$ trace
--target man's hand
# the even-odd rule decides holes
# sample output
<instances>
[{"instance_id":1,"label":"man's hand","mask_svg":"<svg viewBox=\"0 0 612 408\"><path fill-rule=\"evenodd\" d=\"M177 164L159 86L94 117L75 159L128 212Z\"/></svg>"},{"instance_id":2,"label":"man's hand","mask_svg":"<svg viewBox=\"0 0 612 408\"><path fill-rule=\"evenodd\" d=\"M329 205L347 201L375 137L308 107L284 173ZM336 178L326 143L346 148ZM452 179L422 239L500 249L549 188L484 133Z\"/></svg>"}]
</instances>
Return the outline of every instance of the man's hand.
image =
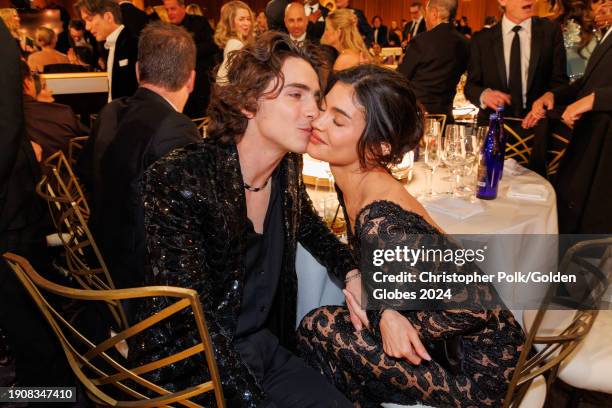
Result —
<instances>
[{"instance_id":1,"label":"man's hand","mask_svg":"<svg viewBox=\"0 0 612 408\"><path fill-rule=\"evenodd\" d=\"M545 117L546 111L554 108L554 94L551 92L546 92L532 104L532 110L527 114L522 123L522 127L526 129L530 128L536 125L538 121Z\"/></svg>"},{"instance_id":2,"label":"man's hand","mask_svg":"<svg viewBox=\"0 0 612 408\"><path fill-rule=\"evenodd\" d=\"M416 365L420 364L423 359L430 361L431 359L420 339L418 333L409 320L393 309L388 309L383 312L380 323L380 329L383 342L383 348L386 354L395 358L403 358Z\"/></svg>"},{"instance_id":3,"label":"man's hand","mask_svg":"<svg viewBox=\"0 0 612 408\"><path fill-rule=\"evenodd\" d=\"M511 95L495 90L489 89L482 92L481 98L483 104L495 111L498 107L512 104L511 103Z\"/></svg>"},{"instance_id":4,"label":"man's hand","mask_svg":"<svg viewBox=\"0 0 612 408\"><path fill-rule=\"evenodd\" d=\"M565 111L563 112L561 120L567 125L571 128L573 128L576 121L580 119L584 113L591 111L593 109L594 97L594 92L578 100L570 105L566 107Z\"/></svg>"}]
</instances>

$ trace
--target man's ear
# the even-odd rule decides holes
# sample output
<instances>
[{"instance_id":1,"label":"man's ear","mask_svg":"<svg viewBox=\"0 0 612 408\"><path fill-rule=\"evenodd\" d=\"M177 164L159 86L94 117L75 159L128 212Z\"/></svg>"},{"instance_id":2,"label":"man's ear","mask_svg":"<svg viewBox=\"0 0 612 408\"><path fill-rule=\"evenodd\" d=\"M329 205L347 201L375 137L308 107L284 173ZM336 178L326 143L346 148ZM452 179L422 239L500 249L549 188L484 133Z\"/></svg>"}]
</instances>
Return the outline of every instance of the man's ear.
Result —
<instances>
[{"instance_id":1,"label":"man's ear","mask_svg":"<svg viewBox=\"0 0 612 408\"><path fill-rule=\"evenodd\" d=\"M139 85L140 83L140 75L139 62L137 61L135 65L136 74L136 78Z\"/></svg>"},{"instance_id":2,"label":"man's ear","mask_svg":"<svg viewBox=\"0 0 612 408\"><path fill-rule=\"evenodd\" d=\"M253 112L251 112L245 109L241 109L241 113L249 120L254 118L255 117L255 113Z\"/></svg>"},{"instance_id":3,"label":"man's ear","mask_svg":"<svg viewBox=\"0 0 612 408\"><path fill-rule=\"evenodd\" d=\"M195 82L195 78L196 74L194 69L190 73L189 78L186 84L186 86L188 93L191 93L193 90Z\"/></svg>"},{"instance_id":4,"label":"man's ear","mask_svg":"<svg viewBox=\"0 0 612 408\"><path fill-rule=\"evenodd\" d=\"M111 12L108 11L104 13L102 17L107 23L117 24L113 15Z\"/></svg>"}]
</instances>

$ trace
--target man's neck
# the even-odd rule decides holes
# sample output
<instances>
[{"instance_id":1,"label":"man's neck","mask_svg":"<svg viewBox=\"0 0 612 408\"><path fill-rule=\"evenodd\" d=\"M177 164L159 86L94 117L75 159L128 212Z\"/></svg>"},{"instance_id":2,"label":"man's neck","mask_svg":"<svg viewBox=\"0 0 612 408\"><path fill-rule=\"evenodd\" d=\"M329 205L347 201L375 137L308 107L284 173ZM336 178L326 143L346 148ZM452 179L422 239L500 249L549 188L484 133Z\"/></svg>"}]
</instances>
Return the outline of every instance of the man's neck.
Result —
<instances>
[{"instance_id":1,"label":"man's neck","mask_svg":"<svg viewBox=\"0 0 612 408\"><path fill-rule=\"evenodd\" d=\"M503 15L511 22L516 25L519 25L530 18L532 17L530 17L526 18L522 20L521 20L516 17L506 14Z\"/></svg>"},{"instance_id":2,"label":"man's neck","mask_svg":"<svg viewBox=\"0 0 612 408\"><path fill-rule=\"evenodd\" d=\"M259 186L264 184L270 177L283 158L288 152L283 150L278 146L263 138L251 121L247 127L246 132L237 144L237 148L239 156L240 168L242 173L243 181L253 186Z\"/></svg>"},{"instance_id":3,"label":"man's neck","mask_svg":"<svg viewBox=\"0 0 612 408\"><path fill-rule=\"evenodd\" d=\"M185 105L187 99L181 91L173 92L169 91L162 87L151 84L145 83L141 83L140 86L154 92L164 98L178 112L182 112Z\"/></svg>"}]
</instances>

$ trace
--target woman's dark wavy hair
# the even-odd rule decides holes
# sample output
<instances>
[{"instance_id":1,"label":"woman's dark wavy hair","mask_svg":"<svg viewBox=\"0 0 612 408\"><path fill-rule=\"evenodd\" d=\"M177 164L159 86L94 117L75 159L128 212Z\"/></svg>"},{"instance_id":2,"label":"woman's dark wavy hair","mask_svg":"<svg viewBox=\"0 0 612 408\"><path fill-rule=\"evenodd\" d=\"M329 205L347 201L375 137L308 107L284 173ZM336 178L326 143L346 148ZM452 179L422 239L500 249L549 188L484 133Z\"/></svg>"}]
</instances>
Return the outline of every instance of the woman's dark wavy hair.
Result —
<instances>
[{"instance_id":1,"label":"woman's dark wavy hair","mask_svg":"<svg viewBox=\"0 0 612 408\"><path fill-rule=\"evenodd\" d=\"M325 88L324 80L329 72L329 67L325 56L317 46L308 44L300 47L294 44L287 34L271 31L263 34L254 42L237 51L230 53L228 57L228 67L227 82L213 85L212 97L207 113L210 119L207 131L209 137L219 139L222 143L237 142L242 136L246 130L248 120L242 111L256 113L258 108L258 100L262 97L276 98L284 85L284 77L281 70L286 59L292 57L302 59L309 63L317 73L321 89ZM270 83L274 84L272 90L265 92Z\"/></svg>"},{"instance_id":2,"label":"woman's dark wavy hair","mask_svg":"<svg viewBox=\"0 0 612 408\"><path fill-rule=\"evenodd\" d=\"M336 73L328 86L328 92L338 81L352 86L356 105L363 109L366 125L357 145L360 164L363 169L379 166L384 167L399 163L405 154L417 146L423 134L424 122L423 110L418 102L409 82L404 76L392 70L375 65L362 65ZM390 148L388 152L383 152L381 144L386 144Z\"/></svg>"}]
</instances>

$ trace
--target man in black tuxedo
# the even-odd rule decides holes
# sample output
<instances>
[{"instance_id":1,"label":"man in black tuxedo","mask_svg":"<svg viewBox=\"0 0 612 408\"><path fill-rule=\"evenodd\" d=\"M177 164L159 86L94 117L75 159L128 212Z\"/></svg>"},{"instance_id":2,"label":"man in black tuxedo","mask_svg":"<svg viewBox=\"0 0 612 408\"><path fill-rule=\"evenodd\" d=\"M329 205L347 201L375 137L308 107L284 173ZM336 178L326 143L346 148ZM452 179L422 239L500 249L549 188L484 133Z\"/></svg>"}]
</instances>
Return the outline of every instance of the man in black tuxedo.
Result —
<instances>
[{"instance_id":1,"label":"man in black tuxedo","mask_svg":"<svg viewBox=\"0 0 612 408\"><path fill-rule=\"evenodd\" d=\"M426 24L423 15L423 8L421 2L414 2L409 8L411 17L411 21L404 26L403 35L402 47L406 47L409 41L410 41L419 34L427 30Z\"/></svg>"},{"instance_id":2,"label":"man in black tuxedo","mask_svg":"<svg viewBox=\"0 0 612 408\"><path fill-rule=\"evenodd\" d=\"M566 71L566 56L561 29L558 24L547 19L533 17L535 1L529 0L498 0L505 11L501 22L492 28L478 32L472 38L470 62L468 68L468 77L465 89L465 95L473 104L481 108L478 117L479 123L486 123L490 113L500 106L505 106L506 116L523 117L533 102L542 95L553 88L568 83Z\"/></svg>"},{"instance_id":3,"label":"man in black tuxedo","mask_svg":"<svg viewBox=\"0 0 612 408\"><path fill-rule=\"evenodd\" d=\"M562 160L555 180L557 197L560 233L612 233L612 220L609 213L612 206L612 186L610 182L612 173L612 76L609 71L612 66L612 28L608 27L602 39L593 52L590 57L583 76L571 84L558 87L546 93L533 103L533 108L523 123L525 127L532 127L550 110L557 106L566 106L560 119L572 129L572 135ZM546 150L546 140L538 140L533 150ZM608 5L607 13L612 15L612 11Z\"/></svg>"},{"instance_id":4,"label":"man in black tuxedo","mask_svg":"<svg viewBox=\"0 0 612 408\"><path fill-rule=\"evenodd\" d=\"M20 61L23 86L23 103L26 137L43 148L41 162L59 150L62 150L66 156L68 152L68 142L72 138L89 134L89 130L81 124L70 106L53 102L53 98L48 101L37 100L39 89L44 88L43 79L38 78L36 74L32 74L28 66L24 61Z\"/></svg>"},{"instance_id":5,"label":"man in black tuxedo","mask_svg":"<svg viewBox=\"0 0 612 408\"><path fill-rule=\"evenodd\" d=\"M142 286L145 266L144 227L143 210L140 193L139 182L146 168L175 148L199 141L200 137L195 125L189 118L181 113L194 86L195 79L196 47L191 36L184 28L159 22L149 24L141 33L138 58L138 70L140 86L133 96L114 101L103 108L79 160L79 175L92 195L92 211L90 225L116 285L120 287Z\"/></svg>"},{"instance_id":6,"label":"man in black tuxedo","mask_svg":"<svg viewBox=\"0 0 612 408\"><path fill-rule=\"evenodd\" d=\"M212 71L219 61L220 53L219 49L213 40L213 31L207 19L201 16L186 14L184 0L164 0L164 6L167 12L170 23L184 27L189 32L193 35L195 42L197 51L196 64L196 76L194 89L188 100L183 113L192 118L199 118L205 116L210 99L211 85L213 81L212 75Z\"/></svg>"},{"instance_id":7,"label":"man in black tuxedo","mask_svg":"<svg viewBox=\"0 0 612 408\"><path fill-rule=\"evenodd\" d=\"M372 19L373 35L373 44L378 44L382 47L388 46L388 27L382 24L382 19L380 16L376 16Z\"/></svg>"},{"instance_id":8,"label":"man in black tuxedo","mask_svg":"<svg viewBox=\"0 0 612 408\"><path fill-rule=\"evenodd\" d=\"M312 41L319 43L325 29L325 19L329 13L329 9L321 5L318 0L306 0L304 4L305 14L308 19L308 29L307 27L308 34Z\"/></svg>"},{"instance_id":9,"label":"man in black tuxedo","mask_svg":"<svg viewBox=\"0 0 612 408\"><path fill-rule=\"evenodd\" d=\"M341 9L345 8L349 9L353 11L357 17L358 21L358 28L360 33L364 38L365 43L368 48L372 46L373 40L373 32L372 28L369 24L362 10L350 7L350 0L336 0L336 5L337 9Z\"/></svg>"},{"instance_id":10,"label":"man in black tuxedo","mask_svg":"<svg viewBox=\"0 0 612 408\"><path fill-rule=\"evenodd\" d=\"M23 132L22 84L19 64L20 56L16 43L4 24L0 20L0 58L2 65L0 72L0 254L10 251L27 258L40 273L48 264L45 255L44 230L42 226L46 210L35 192L35 187L41 176L40 169L30 142ZM57 339L35 304L4 260L0 260L0 324L6 332L8 343L16 364L16 385L21 386L75 386L75 381Z\"/></svg>"},{"instance_id":11,"label":"man in black tuxedo","mask_svg":"<svg viewBox=\"0 0 612 408\"><path fill-rule=\"evenodd\" d=\"M308 31L309 26L303 3L293 2L286 7L285 12L284 23L292 41L298 45L302 45L306 41L316 41Z\"/></svg>"},{"instance_id":12,"label":"man in black tuxedo","mask_svg":"<svg viewBox=\"0 0 612 408\"><path fill-rule=\"evenodd\" d=\"M145 12L134 5L131 0L124 0L119 2L123 22L126 27L137 37L141 34L140 33L149 22L149 18Z\"/></svg>"},{"instance_id":13,"label":"man in black tuxedo","mask_svg":"<svg viewBox=\"0 0 612 408\"><path fill-rule=\"evenodd\" d=\"M457 9L457 0L430 0L425 11L425 19L429 30L413 39L408 46L403 61L399 67L399 71L411 81L416 95L429 114L447 114L447 121L452 121L452 106L458 81L461 76L466 69L469 58L469 41L455 29L449 22L453 19Z\"/></svg>"},{"instance_id":14,"label":"man in black tuxedo","mask_svg":"<svg viewBox=\"0 0 612 408\"><path fill-rule=\"evenodd\" d=\"M109 51L106 63L106 68L109 78L109 86L108 101L125 96L131 96L138 86L135 69L138 43L137 37L123 25L120 7L114 0L79 0L75 5L85 23L87 30L93 34L97 41L105 41L104 47Z\"/></svg>"}]
</instances>

